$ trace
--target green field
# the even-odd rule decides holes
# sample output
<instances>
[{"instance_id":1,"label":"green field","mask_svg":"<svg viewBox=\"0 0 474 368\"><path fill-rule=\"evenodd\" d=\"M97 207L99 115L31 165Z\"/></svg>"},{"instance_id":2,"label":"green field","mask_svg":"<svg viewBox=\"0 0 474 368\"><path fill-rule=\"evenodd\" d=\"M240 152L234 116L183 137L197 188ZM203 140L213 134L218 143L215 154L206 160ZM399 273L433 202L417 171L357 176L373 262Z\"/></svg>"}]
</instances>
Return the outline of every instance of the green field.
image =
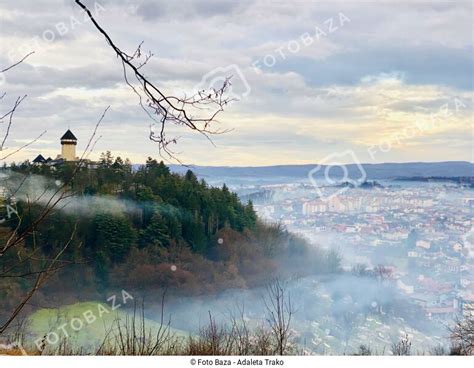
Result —
<instances>
[{"instance_id":1,"label":"green field","mask_svg":"<svg viewBox=\"0 0 474 368\"><path fill-rule=\"evenodd\" d=\"M43 340L47 343L46 351L56 348L62 343L66 343L70 347L77 349L82 348L84 353L94 352L103 342L108 332L111 337L117 330L117 321L124 323L128 320L130 321L133 315L133 311L125 308L118 308L113 311L111 305L103 303L91 301L64 306L60 308L48 309L40 309L29 316L26 331L27 341L32 343L32 348L36 350L33 344L40 345ZM145 326L147 331L156 332L160 326L158 322L145 318ZM184 337L190 335L182 330L170 329L177 336ZM140 316L137 311L136 325L141 328Z\"/></svg>"}]
</instances>

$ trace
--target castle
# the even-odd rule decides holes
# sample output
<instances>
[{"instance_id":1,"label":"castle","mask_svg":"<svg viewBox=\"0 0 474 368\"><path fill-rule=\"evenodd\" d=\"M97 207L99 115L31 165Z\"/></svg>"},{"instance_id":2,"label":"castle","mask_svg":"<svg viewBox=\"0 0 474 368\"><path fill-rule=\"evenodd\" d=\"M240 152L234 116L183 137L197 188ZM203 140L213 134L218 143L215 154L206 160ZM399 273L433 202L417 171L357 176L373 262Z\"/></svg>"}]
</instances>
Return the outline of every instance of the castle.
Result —
<instances>
[{"instance_id":1,"label":"castle","mask_svg":"<svg viewBox=\"0 0 474 368\"><path fill-rule=\"evenodd\" d=\"M73 133L68 129L65 133L60 139L61 147L61 154L57 156L54 161L51 157L45 158L40 154L33 160L33 164L39 165L44 164L50 164L52 165L64 162L72 162L80 160L76 155L76 151L77 139Z\"/></svg>"}]
</instances>

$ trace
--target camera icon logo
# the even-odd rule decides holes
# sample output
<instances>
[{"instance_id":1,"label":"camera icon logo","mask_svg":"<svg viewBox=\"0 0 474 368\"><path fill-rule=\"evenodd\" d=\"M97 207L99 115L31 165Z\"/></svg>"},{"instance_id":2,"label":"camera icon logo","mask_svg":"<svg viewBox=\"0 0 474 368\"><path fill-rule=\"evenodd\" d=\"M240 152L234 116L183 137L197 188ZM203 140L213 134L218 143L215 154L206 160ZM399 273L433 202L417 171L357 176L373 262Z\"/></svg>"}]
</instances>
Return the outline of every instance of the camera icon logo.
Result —
<instances>
[{"instance_id":1,"label":"camera icon logo","mask_svg":"<svg viewBox=\"0 0 474 368\"><path fill-rule=\"evenodd\" d=\"M251 90L250 86L242 71L239 66L235 64L232 64L225 67L217 67L204 75L199 83L195 86L194 90L199 92L217 90L221 89L227 79L231 78L225 94L229 101L229 103L240 100L250 94Z\"/></svg>"},{"instance_id":2,"label":"camera icon logo","mask_svg":"<svg viewBox=\"0 0 474 368\"><path fill-rule=\"evenodd\" d=\"M365 182L367 175L363 167L353 151L349 150L332 154L325 157L316 167L309 171L308 177L315 190L320 200L327 201L341 194L349 189L348 185L356 186L357 186ZM325 186L334 186L339 184L347 184L347 185L343 185L336 190L329 193L325 193L322 188ZM334 177L335 171L342 171L342 176L338 177ZM323 176L323 183L317 181L317 176ZM348 168L349 164L352 168Z\"/></svg>"}]
</instances>

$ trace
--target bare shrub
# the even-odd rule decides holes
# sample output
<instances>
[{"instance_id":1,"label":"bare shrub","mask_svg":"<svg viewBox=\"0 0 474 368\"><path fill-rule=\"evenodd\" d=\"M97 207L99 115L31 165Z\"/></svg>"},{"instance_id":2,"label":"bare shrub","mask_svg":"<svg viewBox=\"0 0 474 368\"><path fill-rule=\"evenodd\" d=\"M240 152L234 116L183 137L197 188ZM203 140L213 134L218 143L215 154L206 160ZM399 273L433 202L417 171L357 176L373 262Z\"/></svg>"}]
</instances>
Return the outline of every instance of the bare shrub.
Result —
<instances>
[{"instance_id":1,"label":"bare shrub","mask_svg":"<svg viewBox=\"0 0 474 368\"><path fill-rule=\"evenodd\" d=\"M451 330L451 338L452 344L451 355L474 355L474 315L466 315L463 319L460 318L456 319L454 327Z\"/></svg>"},{"instance_id":2,"label":"bare shrub","mask_svg":"<svg viewBox=\"0 0 474 368\"><path fill-rule=\"evenodd\" d=\"M405 336L400 339L396 342L392 343L391 348L392 354L398 356L407 356L411 355L411 348L412 344L407 333Z\"/></svg>"},{"instance_id":3,"label":"bare shrub","mask_svg":"<svg viewBox=\"0 0 474 368\"><path fill-rule=\"evenodd\" d=\"M373 353L371 347L368 345L361 344L359 347L358 352L354 355L365 356L369 356L373 355Z\"/></svg>"},{"instance_id":4,"label":"bare shrub","mask_svg":"<svg viewBox=\"0 0 474 368\"><path fill-rule=\"evenodd\" d=\"M292 332L290 327L292 318L295 312L295 310L290 296L287 292L284 285L280 280L277 279L267 287L267 294L264 298L264 302L267 313L267 321L270 328L271 329L276 346L276 354L285 355L291 348L291 342Z\"/></svg>"}]
</instances>

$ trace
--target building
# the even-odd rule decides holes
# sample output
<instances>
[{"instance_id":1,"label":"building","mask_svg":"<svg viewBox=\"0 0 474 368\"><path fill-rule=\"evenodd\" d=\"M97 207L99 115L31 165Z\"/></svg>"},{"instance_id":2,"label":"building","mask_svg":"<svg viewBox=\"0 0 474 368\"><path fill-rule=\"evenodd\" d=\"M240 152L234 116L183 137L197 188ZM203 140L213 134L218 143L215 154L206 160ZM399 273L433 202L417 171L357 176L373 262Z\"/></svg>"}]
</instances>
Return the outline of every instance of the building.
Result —
<instances>
[{"instance_id":1,"label":"building","mask_svg":"<svg viewBox=\"0 0 474 368\"><path fill-rule=\"evenodd\" d=\"M422 248L425 249L430 249L431 247L431 243L428 241L422 240L420 240L416 242L416 247Z\"/></svg>"},{"instance_id":2,"label":"building","mask_svg":"<svg viewBox=\"0 0 474 368\"><path fill-rule=\"evenodd\" d=\"M45 159L43 155L39 154L33 161L33 164L38 165L46 164L52 160L50 157L47 159Z\"/></svg>"},{"instance_id":3,"label":"building","mask_svg":"<svg viewBox=\"0 0 474 368\"><path fill-rule=\"evenodd\" d=\"M77 139L73 133L68 129L65 133L60 139L61 147L61 154L57 155L56 159L54 160L49 157L46 159L41 153L31 162L35 165L53 165L58 164L64 162L72 162L80 160L76 155L76 151Z\"/></svg>"},{"instance_id":4,"label":"building","mask_svg":"<svg viewBox=\"0 0 474 368\"><path fill-rule=\"evenodd\" d=\"M302 211L305 216L310 215L314 213L322 212L326 212L327 210L327 204L321 200L313 200L315 201L311 201L303 203L302 207Z\"/></svg>"},{"instance_id":5,"label":"building","mask_svg":"<svg viewBox=\"0 0 474 368\"><path fill-rule=\"evenodd\" d=\"M60 140L61 144L61 155L57 157L59 158L57 159L61 159L65 161L76 161L79 159L76 155L76 151L77 139L73 133L68 129L64 135L62 136Z\"/></svg>"}]
</instances>

